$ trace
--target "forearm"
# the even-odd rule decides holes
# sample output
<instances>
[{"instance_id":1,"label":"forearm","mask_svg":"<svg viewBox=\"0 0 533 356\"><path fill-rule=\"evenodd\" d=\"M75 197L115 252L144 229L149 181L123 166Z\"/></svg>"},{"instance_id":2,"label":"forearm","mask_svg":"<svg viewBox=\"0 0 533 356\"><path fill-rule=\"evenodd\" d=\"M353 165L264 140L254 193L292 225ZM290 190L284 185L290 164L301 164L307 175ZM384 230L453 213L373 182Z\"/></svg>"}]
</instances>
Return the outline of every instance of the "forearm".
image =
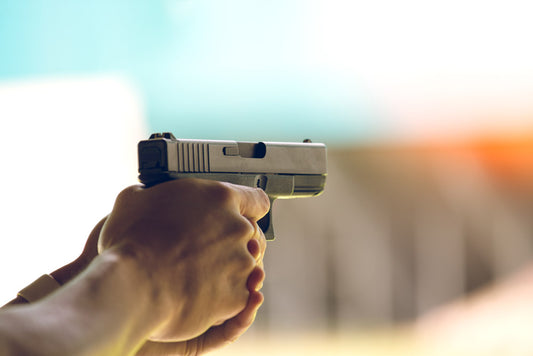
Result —
<instances>
[{"instance_id":1,"label":"forearm","mask_svg":"<svg viewBox=\"0 0 533 356\"><path fill-rule=\"evenodd\" d=\"M9 347L13 354L60 355L71 355L75 354L94 355L109 354L126 355L132 352L165 320L161 308L153 307L161 304L157 297L157 291L135 260L118 256L111 251L97 258L84 273L49 297L32 305L10 308L0 312L0 351L3 347Z\"/></svg>"}]
</instances>

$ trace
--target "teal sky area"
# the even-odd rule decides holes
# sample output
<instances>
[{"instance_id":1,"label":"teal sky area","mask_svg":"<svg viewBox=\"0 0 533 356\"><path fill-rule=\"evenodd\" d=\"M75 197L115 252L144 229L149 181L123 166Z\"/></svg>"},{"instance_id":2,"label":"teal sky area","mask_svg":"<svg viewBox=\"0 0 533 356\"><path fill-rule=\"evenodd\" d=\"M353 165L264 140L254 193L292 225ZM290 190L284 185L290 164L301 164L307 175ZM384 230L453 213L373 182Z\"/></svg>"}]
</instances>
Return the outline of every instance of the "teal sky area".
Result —
<instances>
[{"instance_id":1,"label":"teal sky area","mask_svg":"<svg viewBox=\"0 0 533 356\"><path fill-rule=\"evenodd\" d=\"M247 1L241 0L106 1L102 0L83 1L36 0L24 1L5 0L0 3L0 81L24 80L42 77L58 77L113 73L124 75L135 84L143 99L150 131L173 131L178 137L251 140L299 140L305 138L332 143L339 143L370 140L384 134L377 118L378 113L364 89L353 76L314 60L313 54L320 50L314 47L310 21L307 7L310 2L302 0Z\"/></svg>"}]
</instances>

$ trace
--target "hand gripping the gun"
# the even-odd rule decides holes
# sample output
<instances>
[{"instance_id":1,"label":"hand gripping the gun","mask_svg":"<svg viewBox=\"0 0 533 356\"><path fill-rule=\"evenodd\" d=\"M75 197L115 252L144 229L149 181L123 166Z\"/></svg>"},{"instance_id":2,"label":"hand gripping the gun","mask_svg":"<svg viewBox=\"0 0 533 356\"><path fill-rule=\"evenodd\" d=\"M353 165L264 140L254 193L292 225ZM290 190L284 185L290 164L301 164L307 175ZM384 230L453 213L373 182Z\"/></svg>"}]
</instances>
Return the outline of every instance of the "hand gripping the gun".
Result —
<instances>
[{"instance_id":1,"label":"hand gripping the gun","mask_svg":"<svg viewBox=\"0 0 533 356\"><path fill-rule=\"evenodd\" d=\"M286 199L317 196L323 192L327 173L326 148L324 144L305 141L301 143L257 142L246 142L211 140L176 139L172 133L152 134L149 139L139 142L138 148L139 170L139 180L146 185L150 186L173 179L192 178L208 179L261 188L267 193L271 202L271 208L267 215L258 222L267 240L274 240L274 234L272 220L272 204L275 199Z\"/></svg>"}]
</instances>

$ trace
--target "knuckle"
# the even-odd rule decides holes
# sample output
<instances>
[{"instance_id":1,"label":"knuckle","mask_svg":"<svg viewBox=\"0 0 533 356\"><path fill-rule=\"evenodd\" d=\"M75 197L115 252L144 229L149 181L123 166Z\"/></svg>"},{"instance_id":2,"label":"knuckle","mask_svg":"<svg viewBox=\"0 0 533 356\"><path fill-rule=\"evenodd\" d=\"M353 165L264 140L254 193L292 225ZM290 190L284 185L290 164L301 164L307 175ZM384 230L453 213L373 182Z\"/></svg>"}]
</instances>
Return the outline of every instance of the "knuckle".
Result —
<instances>
[{"instance_id":1,"label":"knuckle","mask_svg":"<svg viewBox=\"0 0 533 356\"><path fill-rule=\"evenodd\" d=\"M219 182L215 182L210 185L208 192L211 201L216 204L221 205L226 205L234 200L234 191L226 185Z\"/></svg>"},{"instance_id":2,"label":"knuckle","mask_svg":"<svg viewBox=\"0 0 533 356\"><path fill-rule=\"evenodd\" d=\"M232 223L228 224L227 230L225 235L234 236L238 238L243 237L248 237L252 236L254 232L254 228L250 222L246 219L239 216L234 219Z\"/></svg>"},{"instance_id":3,"label":"knuckle","mask_svg":"<svg viewBox=\"0 0 533 356\"><path fill-rule=\"evenodd\" d=\"M233 251L231 254L231 265L230 269L232 272L233 284L231 285L237 286L242 285L243 281L245 282L248 278L250 272L257 266L257 262L254 257L250 254L245 246L240 245L234 247Z\"/></svg>"},{"instance_id":4,"label":"knuckle","mask_svg":"<svg viewBox=\"0 0 533 356\"><path fill-rule=\"evenodd\" d=\"M256 266L257 262L249 253L246 252L241 255L240 263L242 272L243 271L247 271L246 272L250 271Z\"/></svg>"},{"instance_id":5,"label":"knuckle","mask_svg":"<svg viewBox=\"0 0 533 356\"><path fill-rule=\"evenodd\" d=\"M132 196L133 195L139 190L139 186L137 185L132 185L134 186L130 186L122 190L118 195L116 199L117 203L119 203L130 200Z\"/></svg>"}]
</instances>

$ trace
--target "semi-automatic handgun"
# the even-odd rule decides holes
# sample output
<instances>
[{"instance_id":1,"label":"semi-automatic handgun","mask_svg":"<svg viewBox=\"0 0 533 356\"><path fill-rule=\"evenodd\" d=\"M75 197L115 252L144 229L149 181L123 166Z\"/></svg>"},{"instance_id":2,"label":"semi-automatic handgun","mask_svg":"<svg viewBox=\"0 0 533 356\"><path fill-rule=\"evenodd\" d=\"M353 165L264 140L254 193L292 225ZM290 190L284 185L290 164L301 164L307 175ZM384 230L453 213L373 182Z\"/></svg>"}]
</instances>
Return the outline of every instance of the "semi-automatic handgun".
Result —
<instances>
[{"instance_id":1,"label":"semi-automatic handgun","mask_svg":"<svg viewBox=\"0 0 533 356\"><path fill-rule=\"evenodd\" d=\"M275 199L285 199L317 196L324 191L327 172L326 146L321 143L311 143L308 139L302 143L268 142L247 142L208 140L176 139L172 133L155 133L147 140L140 141L138 145L139 173L139 180L148 187L169 180L185 178L200 178L221 181L263 189L270 198L271 208L267 215L258 222L267 240L274 240L274 235L272 220L272 204Z\"/></svg>"}]
</instances>

